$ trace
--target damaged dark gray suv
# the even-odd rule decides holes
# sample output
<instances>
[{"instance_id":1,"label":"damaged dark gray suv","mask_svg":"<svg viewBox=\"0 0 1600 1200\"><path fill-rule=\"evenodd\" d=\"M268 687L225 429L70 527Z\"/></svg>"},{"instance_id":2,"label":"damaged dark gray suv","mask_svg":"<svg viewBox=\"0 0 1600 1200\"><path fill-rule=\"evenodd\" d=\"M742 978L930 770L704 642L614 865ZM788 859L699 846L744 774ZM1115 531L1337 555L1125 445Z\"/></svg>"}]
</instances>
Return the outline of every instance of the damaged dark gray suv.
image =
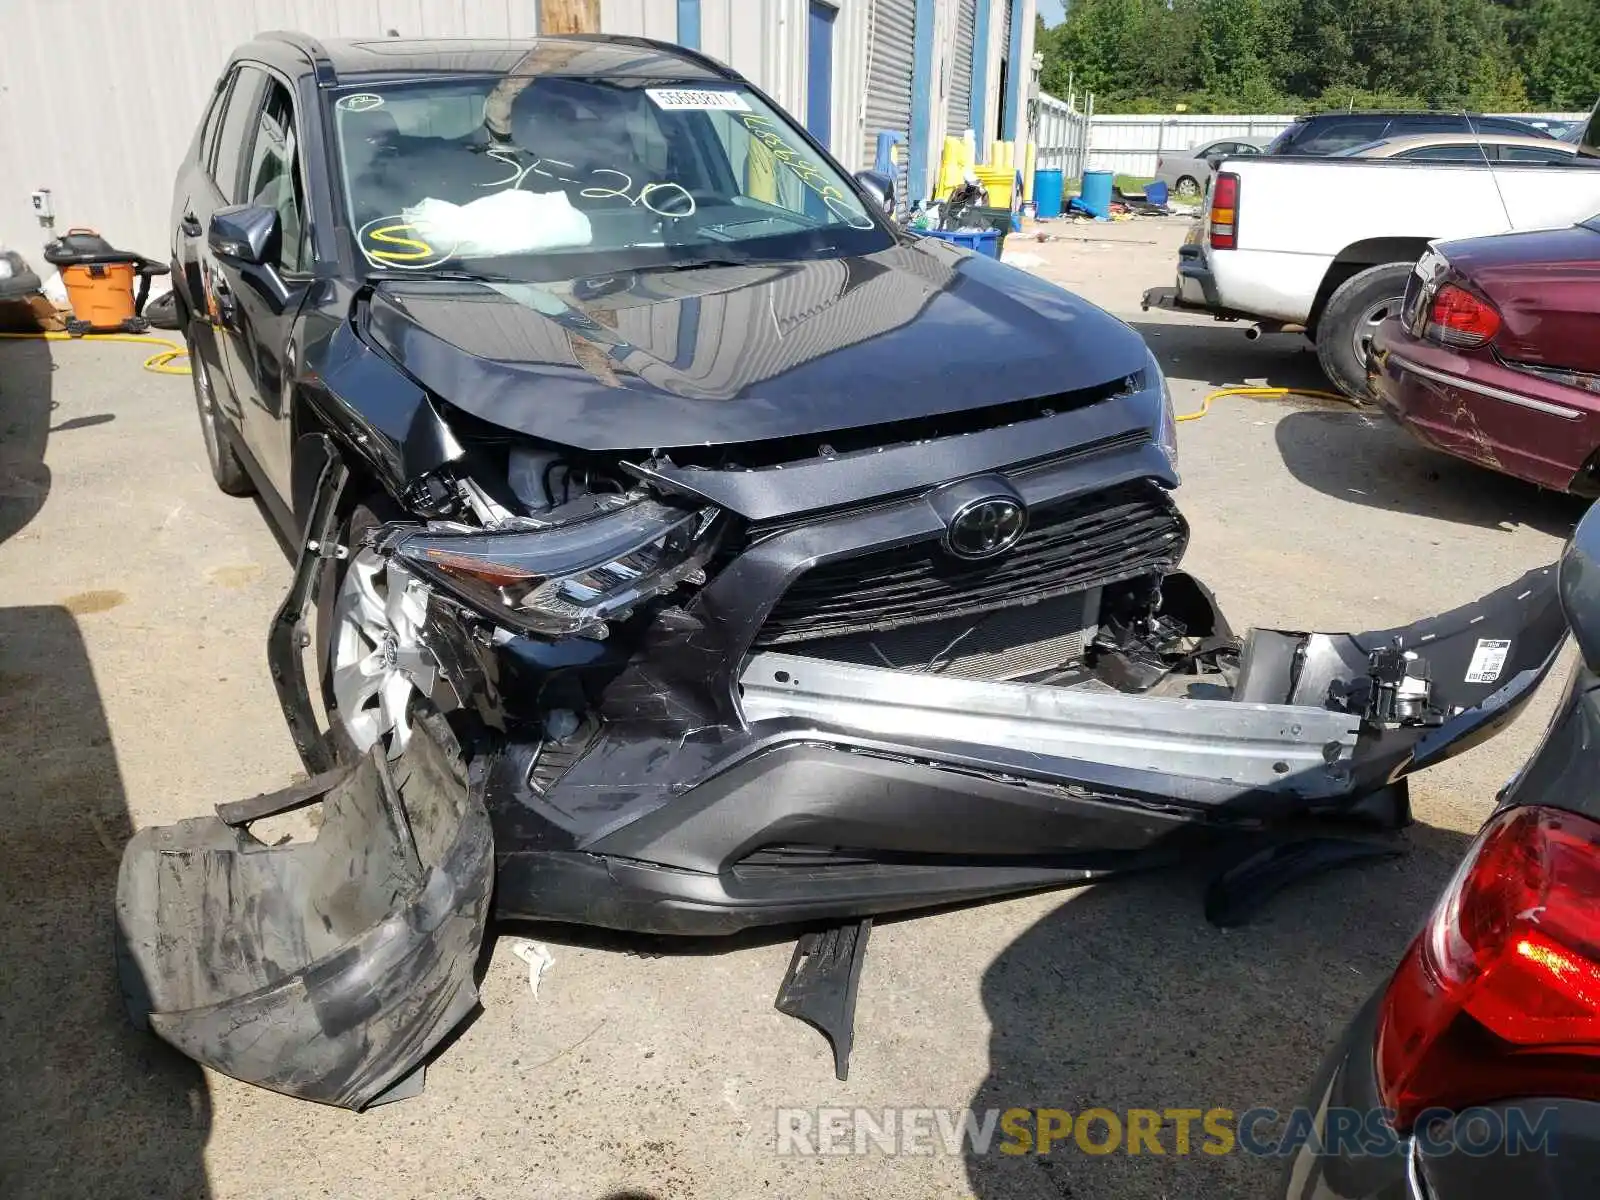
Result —
<instances>
[{"instance_id":1,"label":"damaged dark gray suv","mask_svg":"<svg viewBox=\"0 0 1600 1200\"><path fill-rule=\"evenodd\" d=\"M1249 851L1216 913L1299 870L1364 851L1329 829L1396 827L1407 819L1403 777L1489 735L1517 711L1547 670L1566 632L1548 570L1461 609L1405 628L1363 634L1232 633L1205 587L1178 569L1188 530L1175 504L1175 430L1162 372L1137 334L1093 305L1023 272L896 228L883 212L890 181L849 175L761 92L709 58L636 38L329 43L272 33L237 51L219 84L175 191L173 265L207 451L223 491L258 494L300 556L267 655L309 782L133 839L118 894L124 984L134 1016L201 1061L268 1087L356 1108L406 1091L425 1055L476 1001L472 967L493 912L654 933L712 934L765 923L808 923L779 1005L823 1027L843 1061L868 918L878 913L1085 881L1231 840ZM311 803L322 807L314 839L268 845L251 824Z\"/></svg>"}]
</instances>

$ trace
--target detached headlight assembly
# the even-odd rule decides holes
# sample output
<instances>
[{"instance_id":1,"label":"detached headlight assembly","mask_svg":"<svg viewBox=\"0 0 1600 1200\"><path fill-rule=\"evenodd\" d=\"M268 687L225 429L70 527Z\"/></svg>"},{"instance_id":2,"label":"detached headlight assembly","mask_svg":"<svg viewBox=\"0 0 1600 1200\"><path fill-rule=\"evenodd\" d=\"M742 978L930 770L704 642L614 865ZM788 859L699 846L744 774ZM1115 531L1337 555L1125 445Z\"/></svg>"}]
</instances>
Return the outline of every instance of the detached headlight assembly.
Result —
<instances>
[{"instance_id":1,"label":"detached headlight assembly","mask_svg":"<svg viewBox=\"0 0 1600 1200\"><path fill-rule=\"evenodd\" d=\"M590 516L530 529L526 523L505 531L423 531L402 534L390 547L407 566L475 608L492 621L542 636L606 638L609 621L627 618L639 602L706 579L704 566L715 550L722 526L715 508L687 509L651 500L604 497Z\"/></svg>"}]
</instances>

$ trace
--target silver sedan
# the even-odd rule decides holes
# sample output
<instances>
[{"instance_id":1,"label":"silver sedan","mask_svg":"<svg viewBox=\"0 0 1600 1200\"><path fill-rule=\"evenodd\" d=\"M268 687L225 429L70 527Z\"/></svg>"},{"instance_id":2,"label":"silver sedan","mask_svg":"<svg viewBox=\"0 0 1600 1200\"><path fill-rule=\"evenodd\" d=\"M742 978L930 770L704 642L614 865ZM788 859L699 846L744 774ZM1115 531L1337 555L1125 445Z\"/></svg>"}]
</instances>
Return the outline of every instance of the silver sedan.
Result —
<instances>
[{"instance_id":1,"label":"silver sedan","mask_svg":"<svg viewBox=\"0 0 1600 1200\"><path fill-rule=\"evenodd\" d=\"M1187 151L1165 153L1158 159L1156 180L1166 183L1172 196L1182 200L1196 200L1205 193L1216 163L1231 157L1260 154L1271 138L1235 138L1217 140L1196 146Z\"/></svg>"}]
</instances>

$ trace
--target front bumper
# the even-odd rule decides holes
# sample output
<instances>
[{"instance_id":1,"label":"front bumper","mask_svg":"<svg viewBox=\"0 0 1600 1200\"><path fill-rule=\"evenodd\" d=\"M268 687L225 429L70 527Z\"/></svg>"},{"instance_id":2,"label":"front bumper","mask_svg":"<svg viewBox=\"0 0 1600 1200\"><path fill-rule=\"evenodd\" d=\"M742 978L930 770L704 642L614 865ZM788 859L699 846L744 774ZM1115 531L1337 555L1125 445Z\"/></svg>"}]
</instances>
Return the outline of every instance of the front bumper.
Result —
<instances>
[{"instance_id":1,"label":"front bumper","mask_svg":"<svg viewBox=\"0 0 1600 1200\"><path fill-rule=\"evenodd\" d=\"M501 914L672 933L718 933L756 924L856 916L1078 881L1175 860L1204 843L1348 815L1383 788L1490 736L1521 709L1553 663L1566 635L1550 569L1542 569L1462 609L1400 629L1358 634L1253 633L1232 700L1163 699L1077 691L1047 685L951 679L777 654L747 660L733 718L708 721L691 691L674 693L661 672L649 676L652 722L643 724L619 711L558 777L538 780L542 742L509 738L491 775L486 804L495 820ZM1370 651L1398 641L1429 657L1439 703L1451 713L1441 726L1377 731L1323 704L1334 682L1364 673ZM1473 671L1486 643L1506 656L1493 673ZM643 698L624 673L611 690L632 702Z\"/></svg>"},{"instance_id":2,"label":"front bumper","mask_svg":"<svg viewBox=\"0 0 1600 1200\"><path fill-rule=\"evenodd\" d=\"M1600 398L1586 399L1572 389L1503 365L1486 353L1465 354L1413 337L1396 318L1384 323L1375 335L1368 363L1368 388L1387 413L1421 441L1443 452L1554 490L1593 494L1596 486L1586 468L1600 443Z\"/></svg>"}]
</instances>

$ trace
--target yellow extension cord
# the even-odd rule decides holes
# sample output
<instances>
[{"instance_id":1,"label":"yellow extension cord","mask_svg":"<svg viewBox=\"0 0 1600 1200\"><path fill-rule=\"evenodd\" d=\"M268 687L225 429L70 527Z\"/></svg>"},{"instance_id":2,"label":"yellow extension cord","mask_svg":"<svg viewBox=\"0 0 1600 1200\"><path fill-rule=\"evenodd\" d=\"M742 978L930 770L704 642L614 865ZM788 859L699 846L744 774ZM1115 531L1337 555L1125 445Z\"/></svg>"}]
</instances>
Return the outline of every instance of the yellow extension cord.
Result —
<instances>
[{"instance_id":1,"label":"yellow extension cord","mask_svg":"<svg viewBox=\"0 0 1600 1200\"><path fill-rule=\"evenodd\" d=\"M124 333L72 335L65 332L16 333L0 332L0 339L31 339L55 341L123 342L147 346L159 346L165 348L147 357L142 365L145 370L163 374L178 375L191 375L190 367L176 363L178 359L187 357L187 348L174 341L159 337Z\"/></svg>"},{"instance_id":2,"label":"yellow extension cord","mask_svg":"<svg viewBox=\"0 0 1600 1200\"><path fill-rule=\"evenodd\" d=\"M1317 399L1338 401L1357 407L1363 407L1360 401L1344 395L1308 389L1276 387L1233 386L1213 391L1206 396L1199 410L1176 416L1176 422L1184 422L1197 420L1207 415L1214 401L1229 396L1264 398L1283 398L1291 395Z\"/></svg>"}]
</instances>

